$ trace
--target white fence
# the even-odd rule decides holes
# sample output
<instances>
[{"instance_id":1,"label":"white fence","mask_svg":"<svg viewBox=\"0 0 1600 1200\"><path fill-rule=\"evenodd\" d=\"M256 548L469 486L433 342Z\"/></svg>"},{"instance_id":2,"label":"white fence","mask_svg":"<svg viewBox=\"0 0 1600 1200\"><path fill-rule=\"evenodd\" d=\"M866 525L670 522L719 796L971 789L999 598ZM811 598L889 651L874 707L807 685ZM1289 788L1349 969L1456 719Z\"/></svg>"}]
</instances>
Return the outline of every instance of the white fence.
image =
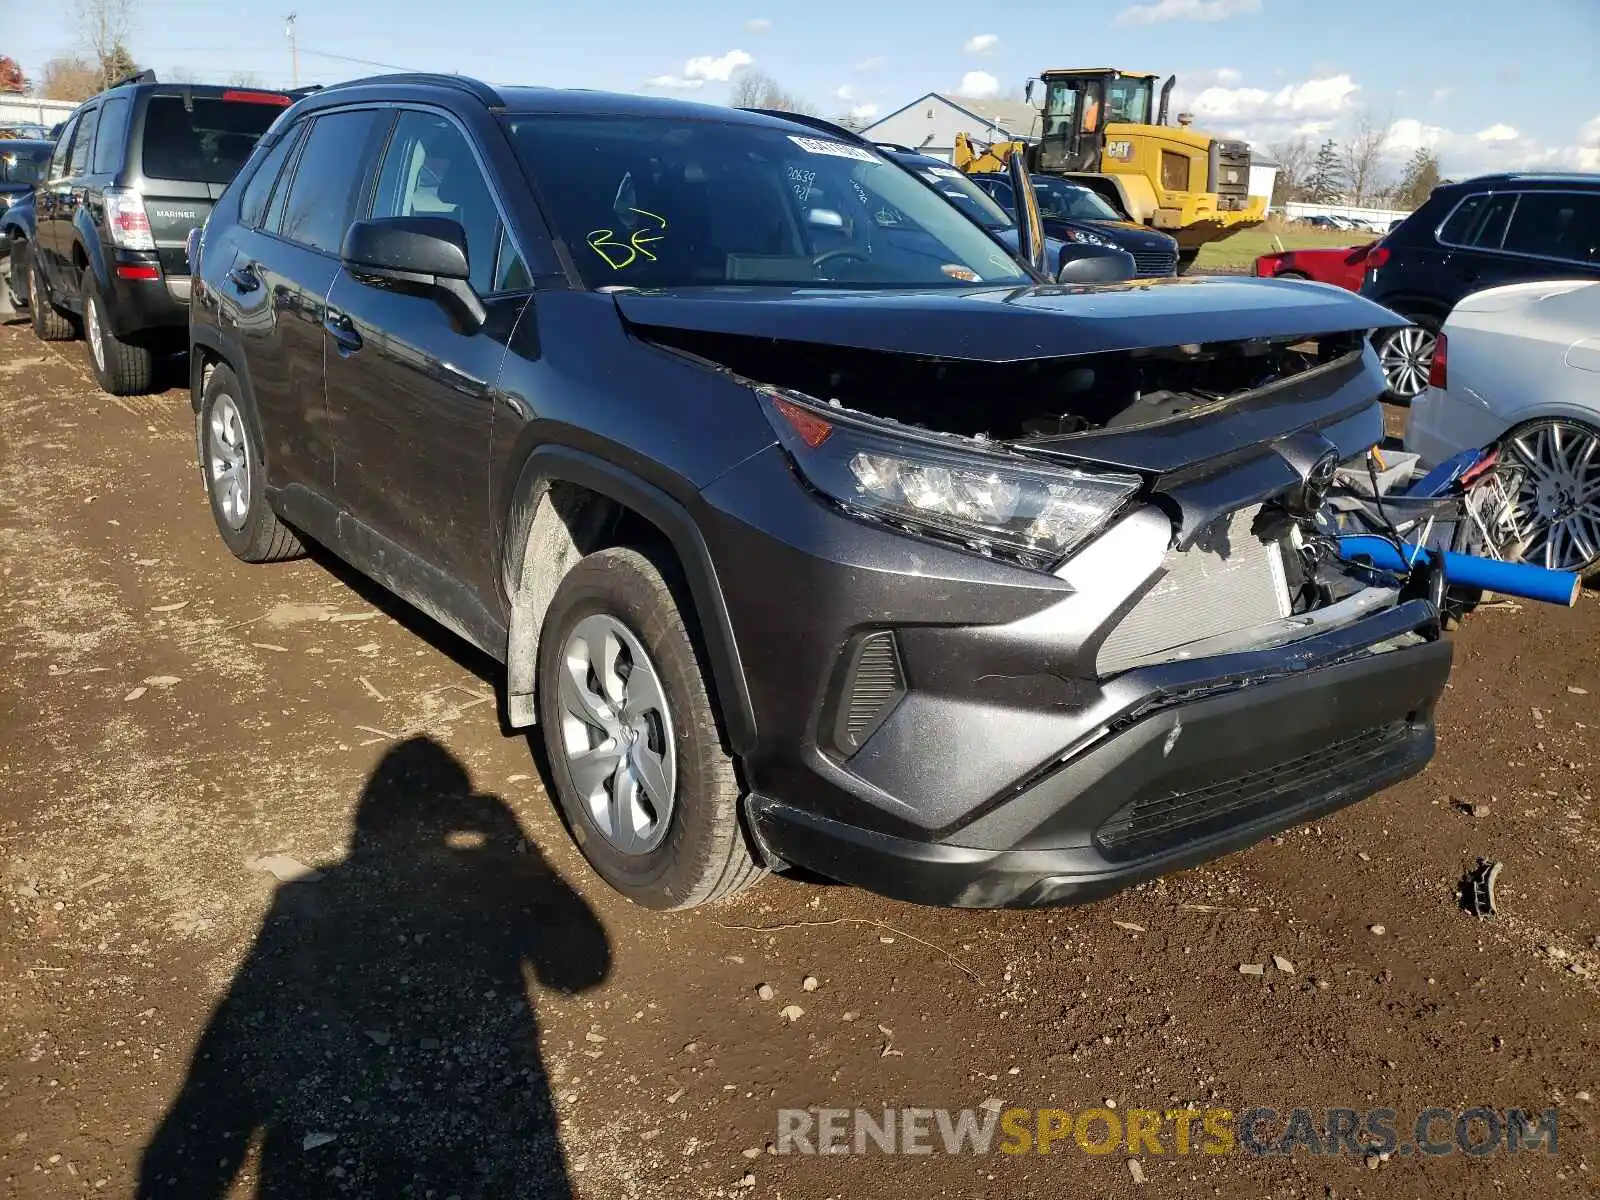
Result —
<instances>
[{"instance_id":1,"label":"white fence","mask_svg":"<svg viewBox=\"0 0 1600 1200\"><path fill-rule=\"evenodd\" d=\"M76 102L4 94L0 94L0 126L23 123L39 124L49 128L66 119L77 106Z\"/></svg>"},{"instance_id":2,"label":"white fence","mask_svg":"<svg viewBox=\"0 0 1600 1200\"><path fill-rule=\"evenodd\" d=\"M1364 207L1350 205L1289 202L1283 206L1284 213L1290 220L1298 220L1317 215L1345 217L1360 221L1381 223L1386 226L1390 222L1410 216L1410 210Z\"/></svg>"}]
</instances>

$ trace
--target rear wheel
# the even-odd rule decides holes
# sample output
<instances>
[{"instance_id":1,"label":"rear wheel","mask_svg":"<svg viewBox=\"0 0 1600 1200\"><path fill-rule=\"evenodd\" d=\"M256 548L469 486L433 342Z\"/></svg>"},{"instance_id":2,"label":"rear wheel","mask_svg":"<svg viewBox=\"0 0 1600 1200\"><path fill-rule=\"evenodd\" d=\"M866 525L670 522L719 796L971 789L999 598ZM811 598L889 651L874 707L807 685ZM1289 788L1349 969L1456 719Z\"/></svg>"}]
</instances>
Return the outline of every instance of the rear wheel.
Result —
<instances>
[{"instance_id":1,"label":"rear wheel","mask_svg":"<svg viewBox=\"0 0 1600 1200\"><path fill-rule=\"evenodd\" d=\"M299 557L305 551L297 535L274 514L267 502L260 449L262 443L249 406L230 367L218 365L207 380L197 418L197 444L203 477L218 531L230 551L241 560L255 564Z\"/></svg>"},{"instance_id":2,"label":"rear wheel","mask_svg":"<svg viewBox=\"0 0 1600 1200\"><path fill-rule=\"evenodd\" d=\"M1437 332L1437 323L1430 318L1419 317L1416 324L1388 331L1376 340L1375 347L1388 389L1387 398L1393 402L1408 404L1427 387Z\"/></svg>"},{"instance_id":3,"label":"rear wheel","mask_svg":"<svg viewBox=\"0 0 1600 1200\"><path fill-rule=\"evenodd\" d=\"M538 681L539 714L556 799L578 848L607 883L639 904L656 909L683 909L727 897L757 881L764 872L749 853L737 811L741 791L732 757L722 744L703 670L686 620L687 592L669 555L613 546L584 558L564 578L549 608L540 639Z\"/></svg>"},{"instance_id":4,"label":"rear wheel","mask_svg":"<svg viewBox=\"0 0 1600 1200\"><path fill-rule=\"evenodd\" d=\"M1295 270L1286 270L1278 273L1274 278L1304 281L1309 281L1309 276L1303 272Z\"/></svg>"},{"instance_id":5,"label":"rear wheel","mask_svg":"<svg viewBox=\"0 0 1600 1200\"><path fill-rule=\"evenodd\" d=\"M73 340L77 330L70 317L53 305L38 263L30 252L28 271L28 287L33 330L40 340L52 342Z\"/></svg>"},{"instance_id":6,"label":"rear wheel","mask_svg":"<svg viewBox=\"0 0 1600 1200\"><path fill-rule=\"evenodd\" d=\"M107 325L103 297L91 271L84 271L82 293L84 300L84 329L91 365L99 386L107 393L118 396L139 394L150 391L154 372L154 356L150 348L119 338Z\"/></svg>"},{"instance_id":7,"label":"rear wheel","mask_svg":"<svg viewBox=\"0 0 1600 1200\"><path fill-rule=\"evenodd\" d=\"M1505 465L1501 471L1514 489L1511 513L1520 536L1508 550L1527 562L1551 569L1576 572L1585 577L1600 577L1600 429L1569 419L1541 419L1515 429L1501 442Z\"/></svg>"},{"instance_id":8,"label":"rear wheel","mask_svg":"<svg viewBox=\"0 0 1600 1200\"><path fill-rule=\"evenodd\" d=\"M25 309L28 305L28 259L27 244L24 239L18 237L11 240L8 259L7 282L8 297L15 310Z\"/></svg>"}]
</instances>

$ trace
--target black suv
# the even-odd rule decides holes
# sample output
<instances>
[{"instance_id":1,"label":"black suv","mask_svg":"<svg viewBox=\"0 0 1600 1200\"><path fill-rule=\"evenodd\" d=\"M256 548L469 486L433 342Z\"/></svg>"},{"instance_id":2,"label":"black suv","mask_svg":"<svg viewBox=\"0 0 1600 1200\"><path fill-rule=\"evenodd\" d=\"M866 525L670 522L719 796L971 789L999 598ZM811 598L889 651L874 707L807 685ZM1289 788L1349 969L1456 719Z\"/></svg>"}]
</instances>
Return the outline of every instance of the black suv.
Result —
<instances>
[{"instance_id":1,"label":"black suv","mask_svg":"<svg viewBox=\"0 0 1600 1200\"><path fill-rule=\"evenodd\" d=\"M196 239L191 368L202 474L221 538L244 561L285 559L312 538L505 664L507 722L542 730L550 791L580 848L604 879L643 905L681 908L729 894L771 869L801 868L920 902L981 906L1077 901L1220 853L1362 797L1423 767L1451 657L1433 605L1390 576L1337 565L1312 525L1331 466L1379 440L1381 376L1366 336L1397 318L1350 293L1253 278L1052 286L916 177L867 146L771 115L593 91L491 88L458 77L398 76L340 85L299 101L266 137Z\"/></svg>"},{"instance_id":2,"label":"black suv","mask_svg":"<svg viewBox=\"0 0 1600 1200\"><path fill-rule=\"evenodd\" d=\"M1412 326L1390 331L1379 341L1379 354L1392 397L1409 402L1427 386L1436 333L1456 303L1469 294L1500 285L1528 281L1600 278L1600 174L1497 174L1437 187L1424 205L1399 224L1366 259L1366 274L1361 293L1414 321Z\"/></svg>"},{"instance_id":3,"label":"black suv","mask_svg":"<svg viewBox=\"0 0 1600 1200\"><path fill-rule=\"evenodd\" d=\"M185 246L189 232L201 225L262 134L293 100L286 94L246 89L159 83L143 75L85 101L63 125L43 179L35 187L30 230L15 229L23 244L11 243L14 273L28 264L26 296L39 338L66 341L83 329L95 378L104 390L118 396L149 390L157 356L185 347L190 285Z\"/></svg>"}]
</instances>

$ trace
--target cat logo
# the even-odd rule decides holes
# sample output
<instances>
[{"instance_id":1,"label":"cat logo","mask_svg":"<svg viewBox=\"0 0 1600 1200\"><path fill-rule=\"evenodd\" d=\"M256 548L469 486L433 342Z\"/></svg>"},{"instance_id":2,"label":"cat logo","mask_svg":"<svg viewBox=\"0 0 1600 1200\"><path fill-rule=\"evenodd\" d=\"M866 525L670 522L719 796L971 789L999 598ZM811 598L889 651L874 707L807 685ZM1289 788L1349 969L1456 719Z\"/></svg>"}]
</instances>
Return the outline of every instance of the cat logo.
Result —
<instances>
[{"instance_id":1,"label":"cat logo","mask_svg":"<svg viewBox=\"0 0 1600 1200\"><path fill-rule=\"evenodd\" d=\"M1131 160L1133 156L1133 149L1131 141L1125 140L1114 140L1106 142L1106 157L1123 161Z\"/></svg>"}]
</instances>

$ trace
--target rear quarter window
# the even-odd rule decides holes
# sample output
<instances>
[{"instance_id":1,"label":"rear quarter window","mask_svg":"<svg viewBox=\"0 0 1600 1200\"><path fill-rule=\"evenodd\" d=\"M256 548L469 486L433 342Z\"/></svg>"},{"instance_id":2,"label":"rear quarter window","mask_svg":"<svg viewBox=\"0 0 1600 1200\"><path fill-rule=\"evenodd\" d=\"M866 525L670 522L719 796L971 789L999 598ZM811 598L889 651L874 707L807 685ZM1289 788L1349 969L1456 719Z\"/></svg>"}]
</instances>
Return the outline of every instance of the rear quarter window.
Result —
<instances>
[{"instance_id":1,"label":"rear quarter window","mask_svg":"<svg viewBox=\"0 0 1600 1200\"><path fill-rule=\"evenodd\" d=\"M240 200L240 222L248 227L260 228L276 184L303 131L303 125L297 124L273 145L249 179Z\"/></svg>"},{"instance_id":2,"label":"rear quarter window","mask_svg":"<svg viewBox=\"0 0 1600 1200\"><path fill-rule=\"evenodd\" d=\"M278 105L216 98L155 95L148 100L143 131L142 172L151 178L225 184L231 181L248 158L258 140L283 109Z\"/></svg>"},{"instance_id":3,"label":"rear quarter window","mask_svg":"<svg viewBox=\"0 0 1600 1200\"><path fill-rule=\"evenodd\" d=\"M126 138L131 102L125 97L115 97L106 101L100 111L100 120L93 153L92 166L94 174L106 174L118 171L122 164L123 147Z\"/></svg>"},{"instance_id":4,"label":"rear quarter window","mask_svg":"<svg viewBox=\"0 0 1600 1200\"><path fill-rule=\"evenodd\" d=\"M1515 193L1475 193L1464 198L1443 224L1439 233L1440 242L1451 246L1484 249L1499 249L1505 234L1508 221L1516 201Z\"/></svg>"}]
</instances>

